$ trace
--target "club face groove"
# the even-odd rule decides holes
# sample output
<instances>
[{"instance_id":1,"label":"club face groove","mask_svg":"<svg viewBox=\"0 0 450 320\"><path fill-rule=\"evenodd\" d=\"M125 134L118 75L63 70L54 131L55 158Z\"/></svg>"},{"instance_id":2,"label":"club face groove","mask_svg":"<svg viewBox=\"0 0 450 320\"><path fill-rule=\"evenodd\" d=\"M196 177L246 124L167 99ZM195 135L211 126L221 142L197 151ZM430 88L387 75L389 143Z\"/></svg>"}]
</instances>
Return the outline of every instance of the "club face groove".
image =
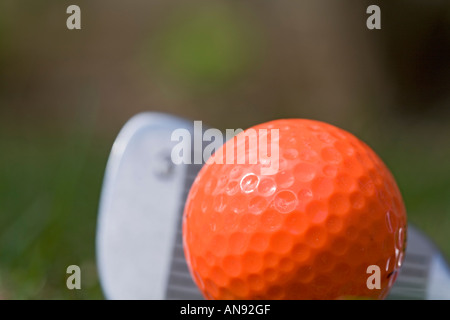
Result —
<instances>
[{"instance_id":1,"label":"club face groove","mask_svg":"<svg viewBox=\"0 0 450 320\"><path fill-rule=\"evenodd\" d=\"M202 165L191 164L187 166L187 172L184 183L184 190L181 199L175 240L175 244L173 248L172 260L170 268L169 277L166 290L165 298L169 300L181 300L179 299L195 300L203 298L193 281L187 266L184 254L182 236L182 218L186 199L191 186L194 181L196 176Z\"/></svg>"}]
</instances>

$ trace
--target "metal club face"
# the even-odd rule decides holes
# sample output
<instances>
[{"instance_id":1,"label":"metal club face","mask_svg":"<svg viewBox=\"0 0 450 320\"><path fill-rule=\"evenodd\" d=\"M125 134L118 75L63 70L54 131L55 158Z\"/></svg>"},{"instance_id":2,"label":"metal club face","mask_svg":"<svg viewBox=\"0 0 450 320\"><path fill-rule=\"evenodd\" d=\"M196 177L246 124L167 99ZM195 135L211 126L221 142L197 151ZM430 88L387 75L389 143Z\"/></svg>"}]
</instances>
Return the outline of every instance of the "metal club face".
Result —
<instances>
[{"instance_id":1,"label":"metal club face","mask_svg":"<svg viewBox=\"0 0 450 320\"><path fill-rule=\"evenodd\" d=\"M409 223L407 239L408 240L405 258L397 279L387 299L430 300L446 300L450 299L450 271L449 267L440 251L428 237L414 226Z\"/></svg>"},{"instance_id":2,"label":"metal club face","mask_svg":"<svg viewBox=\"0 0 450 320\"><path fill-rule=\"evenodd\" d=\"M181 224L185 201L191 185L202 165L175 165L171 160L171 151L176 142L171 141L172 131L183 128L193 132L193 122L161 113L148 112L139 114L129 120L119 134L113 146L106 170L100 204L97 231L97 259L101 284L107 299L202 299L202 296L190 276L184 256L181 231ZM429 238L412 225L408 226L408 243L404 261L398 277L387 299L450 299L450 271L442 255ZM204 151L200 148L195 150L192 142L192 154Z\"/></svg>"},{"instance_id":3,"label":"metal club face","mask_svg":"<svg viewBox=\"0 0 450 320\"><path fill-rule=\"evenodd\" d=\"M101 283L106 299L163 299L202 298L191 279L185 263L181 239L181 218L187 193L201 165L174 165L171 159L172 146L177 142L171 141L171 133L181 127L192 131L192 122L159 113L141 113L130 119L119 134L113 146L105 174L100 204L97 231L97 260Z\"/></svg>"}]
</instances>

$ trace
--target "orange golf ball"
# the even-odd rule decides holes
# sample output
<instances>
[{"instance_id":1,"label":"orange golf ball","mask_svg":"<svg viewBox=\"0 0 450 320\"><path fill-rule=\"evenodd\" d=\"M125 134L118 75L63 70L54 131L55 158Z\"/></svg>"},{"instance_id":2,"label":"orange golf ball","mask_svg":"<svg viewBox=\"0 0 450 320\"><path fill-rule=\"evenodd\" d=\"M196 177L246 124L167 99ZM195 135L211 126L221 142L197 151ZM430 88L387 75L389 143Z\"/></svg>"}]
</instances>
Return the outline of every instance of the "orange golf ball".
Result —
<instances>
[{"instance_id":1,"label":"orange golf ball","mask_svg":"<svg viewBox=\"0 0 450 320\"><path fill-rule=\"evenodd\" d=\"M200 171L189 193L183 217L183 240L186 259L194 281L206 299L381 299L386 297L395 280L404 257L407 226L405 206L395 180L386 166L370 147L348 132L323 122L301 119L288 119L268 122L250 128L228 141ZM261 147L274 151L269 157L261 157ZM262 170L268 166L268 161L276 169L268 173ZM256 134L258 144L250 142L251 133ZM256 153L258 161L249 161ZM233 156L227 158L227 154L233 151Z\"/></svg>"}]
</instances>

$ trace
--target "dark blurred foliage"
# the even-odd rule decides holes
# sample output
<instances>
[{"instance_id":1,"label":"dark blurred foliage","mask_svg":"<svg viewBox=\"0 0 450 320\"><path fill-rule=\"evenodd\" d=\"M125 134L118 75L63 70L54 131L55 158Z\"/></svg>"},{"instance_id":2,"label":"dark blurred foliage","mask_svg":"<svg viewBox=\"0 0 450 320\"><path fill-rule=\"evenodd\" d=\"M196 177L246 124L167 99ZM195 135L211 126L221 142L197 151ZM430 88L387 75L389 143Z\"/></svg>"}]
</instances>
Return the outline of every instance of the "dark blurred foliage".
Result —
<instances>
[{"instance_id":1,"label":"dark blurred foliage","mask_svg":"<svg viewBox=\"0 0 450 320\"><path fill-rule=\"evenodd\" d=\"M450 88L450 3L442 1L388 1L382 1L384 23L383 27L390 31L383 34L384 38L382 44L385 49L385 57L388 68L388 74L393 80L395 87L395 106L399 113L419 117L437 117L444 114L448 115L450 100L449 96Z\"/></svg>"}]
</instances>

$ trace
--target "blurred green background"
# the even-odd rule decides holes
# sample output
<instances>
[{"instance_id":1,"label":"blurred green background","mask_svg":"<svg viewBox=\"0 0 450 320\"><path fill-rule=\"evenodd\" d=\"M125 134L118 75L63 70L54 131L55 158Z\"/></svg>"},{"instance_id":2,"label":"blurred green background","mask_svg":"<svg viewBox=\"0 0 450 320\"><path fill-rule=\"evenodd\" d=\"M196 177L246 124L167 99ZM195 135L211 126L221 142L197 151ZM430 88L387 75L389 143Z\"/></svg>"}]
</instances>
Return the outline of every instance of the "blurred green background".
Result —
<instances>
[{"instance_id":1,"label":"blurred green background","mask_svg":"<svg viewBox=\"0 0 450 320\"><path fill-rule=\"evenodd\" d=\"M98 204L105 167L110 149L120 128L133 115L141 111L158 110L204 122L216 128L243 128L272 119L290 117L311 118L329 122L350 131L368 143L384 160L396 177L407 207L409 220L427 233L450 258L450 3L436 0L406 1L353 1L349 0L261 1L188 1L100 0L94 1L2 0L0 8L0 299L102 299L95 262L95 234ZM72 264L80 265L82 272L82 290L69 291L66 287L66 267ZM366 27L366 8L371 4L379 4L382 14L382 30L369 31ZM66 9L71 3L81 6L82 30L69 31L66 27Z\"/></svg>"}]
</instances>

